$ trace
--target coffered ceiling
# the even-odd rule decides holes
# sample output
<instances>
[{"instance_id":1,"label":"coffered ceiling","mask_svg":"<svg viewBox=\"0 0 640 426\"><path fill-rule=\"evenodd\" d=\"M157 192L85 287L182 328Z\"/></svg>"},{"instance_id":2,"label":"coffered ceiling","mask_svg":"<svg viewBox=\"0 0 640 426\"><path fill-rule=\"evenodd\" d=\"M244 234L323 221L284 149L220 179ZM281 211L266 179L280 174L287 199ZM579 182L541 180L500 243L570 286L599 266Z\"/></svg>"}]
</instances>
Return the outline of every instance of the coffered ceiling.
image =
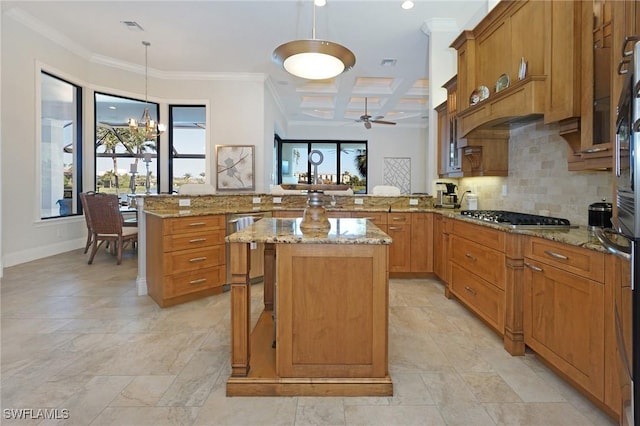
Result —
<instances>
[{"instance_id":1,"label":"coffered ceiling","mask_svg":"<svg viewBox=\"0 0 640 426\"><path fill-rule=\"evenodd\" d=\"M337 42L351 49L357 58L355 68L333 79L320 81L305 80L289 75L272 61L271 54L278 45L295 39L312 38L312 0L257 1L247 0L223 1L50 1L1 1L3 13L86 58L93 61L140 72L144 69L144 48L141 41L149 41L149 74L162 78L207 76L229 78L250 78L256 75L265 77L276 94L277 101L288 121L295 124L362 125L354 123L364 112L366 96L369 115L397 122L397 127L426 125L428 113L428 37L422 29L426 22L443 19L462 30L468 27L467 22L486 13L488 0L414 0L415 6L408 11L401 8L402 0L328 0L325 6L316 8L316 38Z\"/></svg>"}]
</instances>

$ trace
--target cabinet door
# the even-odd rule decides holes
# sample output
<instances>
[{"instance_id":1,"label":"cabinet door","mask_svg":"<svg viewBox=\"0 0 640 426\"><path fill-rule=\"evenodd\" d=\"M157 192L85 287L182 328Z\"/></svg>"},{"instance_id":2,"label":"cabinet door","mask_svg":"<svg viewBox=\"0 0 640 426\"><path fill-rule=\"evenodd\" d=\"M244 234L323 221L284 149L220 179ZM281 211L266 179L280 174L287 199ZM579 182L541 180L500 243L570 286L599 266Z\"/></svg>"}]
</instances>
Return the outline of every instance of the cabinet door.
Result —
<instances>
[{"instance_id":1,"label":"cabinet door","mask_svg":"<svg viewBox=\"0 0 640 426\"><path fill-rule=\"evenodd\" d=\"M442 281L446 283L445 270L446 261L445 257L444 234L444 218L439 214L434 215L433 236L433 267L435 275Z\"/></svg>"},{"instance_id":2,"label":"cabinet door","mask_svg":"<svg viewBox=\"0 0 640 426\"><path fill-rule=\"evenodd\" d=\"M411 272L424 273L433 271L433 213L412 213L411 230L411 247L410 266Z\"/></svg>"},{"instance_id":3,"label":"cabinet door","mask_svg":"<svg viewBox=\"0 0 640 426\"><path fill-rule=\"evenodd\" d=\"M526 258L525 263L525 343L549 362L597 398L602 400L604 385L604 285L545 264Z\"/></svg>"},{"instance_id":4,"label":"cabinet door","mask_svg":"<svg viewBox=\"0 0 640 426\"><path fill-rule=\"evenodd\" d=\"M410 243L411 239L411 224L396 224L388 223L387 234L391 237L393 241L389 248L389 272L410 272L411 262L411 247Z\"/></svg>"}]
</instances>

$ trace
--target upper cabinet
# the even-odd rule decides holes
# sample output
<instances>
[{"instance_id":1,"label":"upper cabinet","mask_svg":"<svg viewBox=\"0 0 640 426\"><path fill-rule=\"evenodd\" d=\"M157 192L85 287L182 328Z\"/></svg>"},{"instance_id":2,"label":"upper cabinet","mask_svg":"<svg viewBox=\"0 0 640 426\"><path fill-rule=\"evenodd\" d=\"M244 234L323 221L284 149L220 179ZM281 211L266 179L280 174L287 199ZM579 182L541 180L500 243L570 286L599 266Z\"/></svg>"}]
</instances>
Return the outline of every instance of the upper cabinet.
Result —
<instances>
[{"instance_id":1,"label":"upper cabinet","mask_svg":"<svg viewBox=\"0 0 640 426\"><path fill-rule=\"evenodd\" d=\"M618 53L617 42L623 27L624 10L630 2L605 0L563 1L520 1L502 0L473 30L465 31L451 44L458 54L457 94L457 128L463 160L462 167L465 176L465 147L482 145L486 135L493 137L493 142L484 144L495 149L494 142L507 138L511 127L543 118L545 123L559 123L560 134L569 144L568 162L570 170L610 168L612 167L615 113L619 83L615 71ZM495 171L488 171L489 175L496 175ZM501 147L498 152L504 154Z\"/></svg>"},{"instance_id":2,"label":"upper cabinet","mask_svg":"<svg viewBox=\"0 0 640 426\"><path fill-rule=\"evenodd\" d=\"M441 86L447 90L447 100L434 109L438 114L438 173L440 177L461 177L461 162L460 149L458 145L457 126L457 77L454 77Z\"/></svg>"}]
</instances>

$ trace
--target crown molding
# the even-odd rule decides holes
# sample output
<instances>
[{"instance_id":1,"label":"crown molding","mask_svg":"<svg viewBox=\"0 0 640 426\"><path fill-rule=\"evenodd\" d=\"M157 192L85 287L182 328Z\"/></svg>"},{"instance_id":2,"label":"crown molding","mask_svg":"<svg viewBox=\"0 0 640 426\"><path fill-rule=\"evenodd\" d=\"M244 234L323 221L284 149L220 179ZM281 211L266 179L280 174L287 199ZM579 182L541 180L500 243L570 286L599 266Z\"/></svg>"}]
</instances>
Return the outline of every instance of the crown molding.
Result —
<instances>
[{"instance_id":1,"label":"crown molding","mask_svg":"<svg viewBox=\"0 0 640 426\"><path fill-rule=\"evenodd\" d=\"M420 28L422 32L428 36L432 33L438 32L457 33L461 31L457 24L455 19L447 18L431 18L424 21Z\"/></svg>"}]
</instances>

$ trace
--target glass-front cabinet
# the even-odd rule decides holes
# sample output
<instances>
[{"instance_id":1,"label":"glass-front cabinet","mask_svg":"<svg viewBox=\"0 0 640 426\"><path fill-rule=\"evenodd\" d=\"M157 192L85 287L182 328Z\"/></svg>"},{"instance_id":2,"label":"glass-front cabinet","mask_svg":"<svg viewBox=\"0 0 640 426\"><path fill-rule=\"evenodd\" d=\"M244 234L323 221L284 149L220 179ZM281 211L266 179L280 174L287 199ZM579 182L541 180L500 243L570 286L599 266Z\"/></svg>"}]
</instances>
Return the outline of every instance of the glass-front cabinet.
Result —
<instances>
[{"instance_id":1,"label":"glass-front cabinet","mask_svg":"<svg viewBox=\"0 0 640 426\"><path fill-rule=\"evenodd\" d=\"M460 147L458 146L457 117L457 75L441 86L447 90L447 101L435 108L438 115L438 173L440 177L460 177L462 172L461 163Z\"/></svg>"}]
</instances>

